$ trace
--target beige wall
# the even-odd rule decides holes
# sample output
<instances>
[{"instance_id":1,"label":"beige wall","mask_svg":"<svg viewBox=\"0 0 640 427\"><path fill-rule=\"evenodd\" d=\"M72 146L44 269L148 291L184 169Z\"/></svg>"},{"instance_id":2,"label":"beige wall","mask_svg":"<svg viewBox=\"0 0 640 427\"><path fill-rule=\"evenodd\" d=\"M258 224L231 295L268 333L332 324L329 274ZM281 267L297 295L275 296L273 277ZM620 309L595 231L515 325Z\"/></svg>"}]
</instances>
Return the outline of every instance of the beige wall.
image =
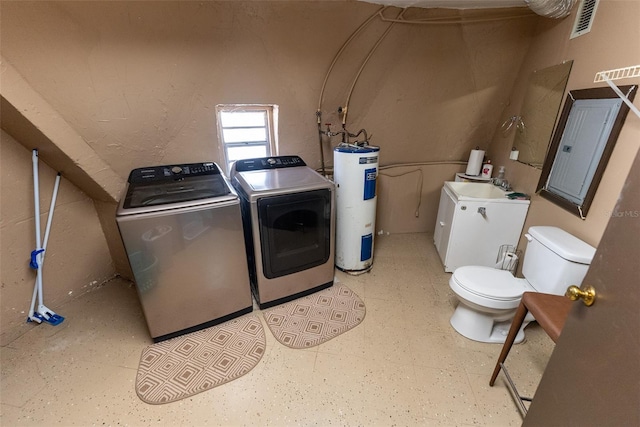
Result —
<instances>
[{"instance_id":1,"label":"beige wall","mask_svg":"<svg viewBox=\"0 0 640 427\"><path fill-rule=\"evenodd\" d=\"M220 161L215 118L216 103L272 103L280 105L279 142L280 154L299 154L313 167L321 166L315 118L322 82L335 54L358 26L380 7L362 2L173 2L1 2L2 56L122 179L132 168L154 164L209 160ZM463 16L468 23L445 25L396 24L371 57L355 85L349 105L348 128L353 131L366 128L373 144L381 146L381 165L465 160L474 146L488 147L528 48L538 16L478 23L473 20L490 12L409 9L404 18L416 19L428 16ZM389 25L377 18L344 50L328 79L322 107L322 122L339 129L338 106L345 106L347 94L364 59ZM438 203L424 193L427 214L408 223L393 221L383 226L389 232L432 230ZM413 210L413 203L405 204L402 187L381 184L380 218L393 218L386 210ZM453 177L449 171L424 167L424 188ZM332 163L331 147L340 140L323 141L328 166ZM389 8L384 16L395 17L401 9ZM506 13L529 13L524 8Z\"/></svg>"},{"instance_id":2,"label":"beige wall","mask_svg":"<svg viewBox=\"0 0 640 427\"><path fill-rule=\"evenodd\" d=\"M466 166L463 162L457 163L401 165L381 168L378 179L378 209L376 221L376 228L379 233L387 233L432 232L435 225L441 190L444 181L452 180L456 172L465 172Z\"/></svg>"},{"instance_id":3,"label":"beige wall","mask_svg":"<svg viewBox=\"0 0 640 427\"><path fill-rule=\"evenodd\" d=\"M35 274L29 267L30 252L36 247L35 238L32 163L32 153L4 131L1 131L0 207L2 220L0 224L0 267L2 283L0 306L1 342L10 334L19 333L24 328L33 291ZM60 305L73 297L88 291L113 276L115 272L93 201L62 176L49 238L43 272L44 304L57 313ZM40 185L41 231L44 235L56 172L40 160L39 165Z\"/></svg>"},{"instance_id":4,"label":"beige wall","mask_svg":"<svg viewBox=\"0 0 640 427\"><path fill-rule=\"evenodd\" d=\"M279 140L280 154L299 154L313 167L321 166L315 117L321 86L333 57L356 28L379 8L375 5L359 2L0 2L0 52L11 68L76 135L77 145L85 144L117 176L120 187L131 168L154 164L220 159L215 120L216 103L274 103L280 106ZM590 88L596 71L640 63L639 2L601 0L592 33L569 42L568 35L574 16L558 22L534 16L489 22L472 22L476 17L493 11L408 10L404 17L464 16L465 25L395 25L374 53L356 83L349 106L348 127L352 132L364 127L381 150L381 173L379 187L378 232L433 231L440 187L457 172L473 147L487 148L496 165L506 164L508 177L518 190L533 193L540 173L534 168L505 160L512 143L497 132L500 123L518 111L530 72L569 59L575 60L568 89ZM128 274L113 220L113 201L92 202L65 179L60 197L73 195L73 203L62 202L56 229L68 234L52 239L46 277L52 300L59 302L88 285L113 273L105 239L110 242L112 258L121 273ZM32 274L24 267L23 258L32 248L29 193L30 162L28 149L34 141L16 141L3 132L2 185L2 281L11 285L2 291L2 321L23 321L20 311L28 308ZM639 119L629 115L586 222L535 196L526 225L554 223L595 245L600 238L640 141ZM322 122L339 129L338 106L343 106L359 67L388 25L377 18L344 50L328 80L322 106ZM331 149L339 140L323 141L328 166L332 163ZM7 180L15 174L23 179L14 191ZM35 117L49 114L35 106L30 113ZM79 227L86 231L67 244L70 237ZM389 8L384 16L395 17L400 9ZM90 152L64 146L64 153ZM73 184L85 189L81 173ZM50 181L54 172L43 167ZM82 159L68 159L82 167ZM19 205L11 199L20 195ZM56 129L45 132L50 138Z\"/></svg>"},{"instance_id":5,"label":"beige wall","mask_svg":"<svg viewBox=\"0 0 640 427\"><path fill-rule=\"evenodd\" d=\"M503 112L502 119L518 113L519 106L531 71L572 59L574 63L566 90L607 86L602 83L593 83L595 74L599 71L625 67L640 64L640 2L633 0L600 0L591 32L585 35L569 40L569 36L574 22L576 10L570 17L562 21L540 21L535 37L519 75L519 80L514 91L512 105ZM545 199L534 195L524 230L532 225L553 225L563 228L594 246L598 244L606 226L640 145L640 119L630 111L615 147L586 219L582 220ZM533 194L540 176L540 170L507 159L513 138L503 138L498 131L493 141L489 154L498 163L506 166L507 177L517 190ZM640 84L640 78L617 81L619 85ZM635 105L640 105L640 97L636 96Z\"/></svg>"}]
</instances>

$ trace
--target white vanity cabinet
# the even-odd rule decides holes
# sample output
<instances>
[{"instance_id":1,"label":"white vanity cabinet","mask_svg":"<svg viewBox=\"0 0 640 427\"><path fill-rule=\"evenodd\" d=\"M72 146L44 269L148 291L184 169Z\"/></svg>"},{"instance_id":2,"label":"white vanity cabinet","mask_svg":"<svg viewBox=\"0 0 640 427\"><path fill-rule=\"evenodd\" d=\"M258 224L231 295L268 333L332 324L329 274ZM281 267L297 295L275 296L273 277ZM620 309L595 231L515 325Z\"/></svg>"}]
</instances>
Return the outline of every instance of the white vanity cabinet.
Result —
<instances>
[{"instance_id":1,"label":"white vanity cabinet","mask_svg":"<svg viewBox=\"0 0 640 427\"><path fill-rule=\"evenodd\" d=\"M464 182L446 182L441 191L440 202L434 232L434 242L446 272L453 272L456 268L467 265L496 266L496 259L501 245L510 245L517 246L529 207L529 200L512 200L507 198L506 193L491 184Z\"/></svg>"}]
</instances>

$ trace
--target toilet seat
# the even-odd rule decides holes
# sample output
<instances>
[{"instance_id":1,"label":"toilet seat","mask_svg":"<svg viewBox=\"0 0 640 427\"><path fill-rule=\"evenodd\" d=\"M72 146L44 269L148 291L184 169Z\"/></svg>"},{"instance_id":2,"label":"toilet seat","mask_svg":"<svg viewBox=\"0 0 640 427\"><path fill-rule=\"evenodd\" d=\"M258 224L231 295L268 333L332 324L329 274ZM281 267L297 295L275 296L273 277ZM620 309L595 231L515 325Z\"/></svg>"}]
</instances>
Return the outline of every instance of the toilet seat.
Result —
<instances>
[{"instance_id":1,"label":"toilet seat","mask_svg":"<svg viewBox=\"0 0 640 427\"><path fill-rule=\"evenodd\" d=\"M525 291L536 291L525 279L515 278L508 270L502 270L484 266L465 266L456 269L451 278L450 282L450 286L455 293L468 301L481 306L494 309L516 309Z\"/></svg>"}]
</instances>

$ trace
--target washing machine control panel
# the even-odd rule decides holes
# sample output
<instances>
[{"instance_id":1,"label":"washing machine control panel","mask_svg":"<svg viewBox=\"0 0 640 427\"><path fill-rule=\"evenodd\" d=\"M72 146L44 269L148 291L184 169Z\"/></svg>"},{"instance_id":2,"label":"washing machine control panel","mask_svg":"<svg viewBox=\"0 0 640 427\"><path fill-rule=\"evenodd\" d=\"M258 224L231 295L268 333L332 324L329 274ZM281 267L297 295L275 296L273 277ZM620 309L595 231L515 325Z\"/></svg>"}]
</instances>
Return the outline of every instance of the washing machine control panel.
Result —
<instances>
[{"instance_id":1,"label":"washing machine control panel","mask_svg":"<svg viewBox=\"0 0 640 427\"><path fill-rule=\"evenodd\" d=\"M238 160L235 164L235 172L241 172L255 170L264 170L294 167L306 166L306 163L299 156L291 155L286 156L278 156Z\"/></svg>"},{"instance_id":2,"label":"washing machine control panel","mask_svg":"<svg viewBox=\"0 0 640 427\"><path fill-rule=\"evenodd\" d=\"M135 184L161 182L179 180L186 178L207 175L218 175L221 173L219 168L214 162L204 162L202 163L196 163L173 165L155 166L135 169L131 171L128 180L129 184Z\"/></svg>"}]
</instances>

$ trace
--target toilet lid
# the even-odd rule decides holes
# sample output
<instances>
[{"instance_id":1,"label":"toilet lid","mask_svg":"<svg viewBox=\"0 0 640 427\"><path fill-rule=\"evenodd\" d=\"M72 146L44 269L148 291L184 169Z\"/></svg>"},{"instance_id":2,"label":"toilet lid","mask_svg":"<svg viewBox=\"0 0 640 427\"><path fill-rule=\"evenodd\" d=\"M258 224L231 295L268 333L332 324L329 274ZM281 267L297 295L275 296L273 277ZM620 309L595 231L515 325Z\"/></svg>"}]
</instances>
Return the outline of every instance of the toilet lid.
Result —
<instances>
[{"instance_id":1,"label":"toilet lid","mask_svg":"<svg viewBox=\"0 0 640 427\"><path fill-rule=\"evenodd\" d=\"M497 269L491 267L477 266L465 266L455 270L453 277L460 286L469 292L473 293L486 298L505 301L520 299L525 291L533 289L527 289L524 285L525 281L514 277L509 271Z\"/></svg>"}]
</instances>

